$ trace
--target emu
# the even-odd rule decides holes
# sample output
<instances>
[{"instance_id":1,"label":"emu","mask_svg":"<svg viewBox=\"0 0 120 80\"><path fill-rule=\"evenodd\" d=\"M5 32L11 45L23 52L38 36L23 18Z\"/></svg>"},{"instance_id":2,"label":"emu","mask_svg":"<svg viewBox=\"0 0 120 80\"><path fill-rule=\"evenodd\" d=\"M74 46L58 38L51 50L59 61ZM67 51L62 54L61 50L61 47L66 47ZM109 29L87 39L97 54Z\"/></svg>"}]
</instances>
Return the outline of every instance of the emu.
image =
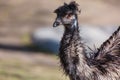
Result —
<instances>
[{"instance_id":1,"label":"emu","mask_svg":"<svg viewBox=\"0 0 120 80\"><path fill-rule=\"evenodd\" d=\"M53 27L58 27L56 26L63 25L64 27L64 33L61 42L59 50L59 56L62 68L66 75L69 76L70 80L120 80L120 27L114 32L110 38L101 45L97 50L92 52L93 55L92 55L89 57L86 55L91 53L87 53L86 47L82 41L81 37L79 34L80 30L79 32L78 15L79 12L80 14L80 11L78 7L78 4L74 1L73 1L69 3L70 4L64 3L64 5L59 7L54 11L57 15L57 17L54 23L53 22Z\"/></svg>"}]
</instances>

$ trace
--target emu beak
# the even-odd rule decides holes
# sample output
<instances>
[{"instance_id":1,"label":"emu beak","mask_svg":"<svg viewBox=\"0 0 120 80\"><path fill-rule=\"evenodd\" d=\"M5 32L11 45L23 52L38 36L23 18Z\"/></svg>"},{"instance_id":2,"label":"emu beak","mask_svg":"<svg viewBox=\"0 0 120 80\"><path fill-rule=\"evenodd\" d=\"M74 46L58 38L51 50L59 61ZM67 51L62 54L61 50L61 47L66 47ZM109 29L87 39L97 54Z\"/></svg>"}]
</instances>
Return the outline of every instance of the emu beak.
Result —
<instances>
[{"instance_id":1,"label":"emu beak","mask_svg":"<svg viewBox=\"0 0 120 80\"><path fill-rule=\"evenodd\" d=\"M60 25L60 23L56 21L53 23L53 27L56 27Z\"/></svg>"},{"instance_id":2,"label":"emu beak","mask_svg":"<svg viewBox=\"0 0 120 80\"><path fill-rule=\"evenodd\" d=\"M60 25L61 23L61 19L57 17L54 23L53 22L53 27L56 27Z\"/></svg>"}]
</instances>

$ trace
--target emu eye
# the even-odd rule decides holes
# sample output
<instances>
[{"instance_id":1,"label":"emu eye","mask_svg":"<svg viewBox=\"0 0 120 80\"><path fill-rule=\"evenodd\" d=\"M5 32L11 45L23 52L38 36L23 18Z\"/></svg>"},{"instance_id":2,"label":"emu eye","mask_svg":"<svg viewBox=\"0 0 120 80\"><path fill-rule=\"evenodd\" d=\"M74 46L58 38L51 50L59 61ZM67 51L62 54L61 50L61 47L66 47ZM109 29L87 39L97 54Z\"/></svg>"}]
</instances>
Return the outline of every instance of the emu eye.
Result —
<instances>
[{"instance_id":1,"label":"emu eye","mask_svg":"<svg viewBox=\"0 0 120 80\"><path fill-rule=\"evenodd\" d=\"M70 13L69 14L68 13L66 17L69 18L74 14Z\"/></svg>"}]
</instances>

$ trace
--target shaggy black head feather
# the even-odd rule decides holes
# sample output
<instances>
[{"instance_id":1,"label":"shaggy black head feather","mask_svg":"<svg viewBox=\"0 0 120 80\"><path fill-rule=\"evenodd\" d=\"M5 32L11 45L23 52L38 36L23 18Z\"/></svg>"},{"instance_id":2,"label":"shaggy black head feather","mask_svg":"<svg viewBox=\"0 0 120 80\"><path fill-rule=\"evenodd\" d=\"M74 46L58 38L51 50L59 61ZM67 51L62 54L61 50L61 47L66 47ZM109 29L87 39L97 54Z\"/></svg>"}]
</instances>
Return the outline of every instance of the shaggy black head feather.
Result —
<instances>
[{"instance_id":1,"label":"shaggy black head feather","mask_svg":"<svg viewBox=\"0 0 120 80\"><path fill-rule=\"evenodd\" d=\"M74 1L69 4L65 3L63 4L65 5L61 6L54 11L54 13L56 13L61 16L63 16L67 14L67 12L71 11L73 14L77 14L76 13L81 11L78 9L78 7L79 5Z\"/></svg>"}]
</instances>

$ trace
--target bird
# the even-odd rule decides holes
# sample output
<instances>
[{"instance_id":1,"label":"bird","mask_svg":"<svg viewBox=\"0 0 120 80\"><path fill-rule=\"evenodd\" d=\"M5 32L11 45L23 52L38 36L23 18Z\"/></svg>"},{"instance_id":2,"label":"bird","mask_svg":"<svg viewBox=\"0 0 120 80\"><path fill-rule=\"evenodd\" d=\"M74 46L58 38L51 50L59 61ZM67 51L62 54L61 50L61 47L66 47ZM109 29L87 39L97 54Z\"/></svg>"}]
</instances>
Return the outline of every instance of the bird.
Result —
<instances>
[{"instance_id":1,"label":"bird","mask_svg":"<svg viewBox=\"0 0 120 80\"><path fill-rule=\"evenodd\" d=\"M87 52L86 45L83 43L82 38L79 33L80 33L79 25L78 20L78 13L79 15L81 11L78 6L80 5L77 2L73 1L72 0L69 4L65 3L61 6L56 9L55 10L54 12L57 16L53 24L53 27L58 27L56 26L63 25L64 27L64 31L63 36L60 43L59 54L58 54L61 66L65 75L69 77L70 80L120 80L120 25L118 28L102 45L96 50L91 52L92 53ZM91 54L90 57L87 56L87 54Z\"/></svg>"}]
</instances>

